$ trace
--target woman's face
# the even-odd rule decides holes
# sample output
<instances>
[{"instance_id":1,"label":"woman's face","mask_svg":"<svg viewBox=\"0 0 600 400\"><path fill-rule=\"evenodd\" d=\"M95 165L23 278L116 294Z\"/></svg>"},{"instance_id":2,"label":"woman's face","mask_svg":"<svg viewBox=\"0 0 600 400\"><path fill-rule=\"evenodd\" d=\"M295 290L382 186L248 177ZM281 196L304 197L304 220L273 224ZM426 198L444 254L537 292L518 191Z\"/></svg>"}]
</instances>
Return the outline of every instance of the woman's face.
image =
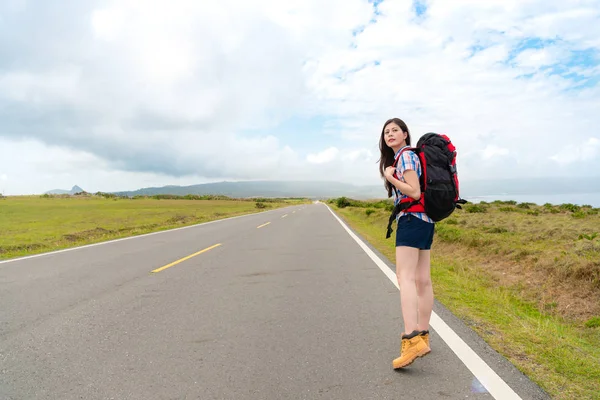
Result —
<instances>
[{"instance_id":1,"label":"woman's face","mask_svg":"<svg viewBox=\"0 0 600 400\"><path fill-rule=\"evenodd\" d=\"M390 122L384 129L384 137L386 145L395 150L399 149L401 147L405 144L406 135L396 123Z\"/></svg>"}]
</instances>

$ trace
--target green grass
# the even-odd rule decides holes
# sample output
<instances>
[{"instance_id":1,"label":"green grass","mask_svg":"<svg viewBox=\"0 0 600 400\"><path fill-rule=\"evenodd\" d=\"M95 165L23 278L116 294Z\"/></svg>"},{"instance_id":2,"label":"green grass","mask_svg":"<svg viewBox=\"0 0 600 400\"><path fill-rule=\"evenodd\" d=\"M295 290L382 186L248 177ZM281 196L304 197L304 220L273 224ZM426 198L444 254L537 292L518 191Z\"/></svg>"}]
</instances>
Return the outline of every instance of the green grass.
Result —
<instances>
[{"instance_id":1,"label":"green grass","mask_svg":"<svg viewBox=\"0 0 600 400\"><path fill-rule=\"evenodd\" d=\"M436 296L440 301L466 322L497 351L504 355L517 367L556 399L599 399L600 395L597 390L597 384L600 380L600 338L597 330L582 328L559 317L540 312L534 304L523 299L518 289L501 285L480 271L462 267L454 263L436 260L432 272Z\"/></svg>"},{"instance_id":2,"label":"green grass","mask_svg":"<svg viewBox=\"0 0 600 400\"><path fill-rule=\"evenodd\" d=\"M536 273L536 268L544 268L545 264L524 268L520 261L554 259L556 252L578 257L562 271L555 270L583 287L586 281L591 294L598 295L598 289L588 272L576 276L567 273L586 265L586 254L593 250L593 244L587 243L587 249L577 249L576 245L579 234L594 236L588 230L600 226L596 220L583 221L569 215L581 210L567 206L554 214L548 207L546 212L531 204L516 207L507 215L504 204L480 205L476 209L458 211L443 223L438 224L432 250L432 276L436 298L478 333L489 344L556 399L600 399L600 324L598 315L593 317L597 304L589 304L591 311L583 315L556 311L572 293L553 286L555 280L534 281L545 275ZM346 206L339 209L333 200L330 205L358 232L391 261L395 262L394 233L390 239L385 240L385 229L389 212L382 210L366 214L365 207ZM528 293L536 286L557 295L552 301L542 300ZM560 229L546 239L544 230ZM508 263L521 266L520 270L507 268ZM526 214L531 210L539 211L540 215ZM492 264L497 264L496 270L488 267ZM592 213L585 218L596 218ZM543 240L550 240L548 244L543 245ZM594 302L597 296L587 301ZM533 224L531 218L538 218ZM538 238L534 231L543 237Z\"/></svg>"},{"instance_id":3,"label":"green grass","mask_svg":"<svg viewBox=\"0 0 600 400\"><path fill-rule=\"evenodd\" d=\"M136 235L205 222L229 217L258 212L304 202L302 199L293 199L215 200L160 199L150 198L127 199L121 198L106 198L98 196L80 197L10 196L0 200L0 259L5 259L55 250L129 236Z\"/></svg>"}]
</instances>

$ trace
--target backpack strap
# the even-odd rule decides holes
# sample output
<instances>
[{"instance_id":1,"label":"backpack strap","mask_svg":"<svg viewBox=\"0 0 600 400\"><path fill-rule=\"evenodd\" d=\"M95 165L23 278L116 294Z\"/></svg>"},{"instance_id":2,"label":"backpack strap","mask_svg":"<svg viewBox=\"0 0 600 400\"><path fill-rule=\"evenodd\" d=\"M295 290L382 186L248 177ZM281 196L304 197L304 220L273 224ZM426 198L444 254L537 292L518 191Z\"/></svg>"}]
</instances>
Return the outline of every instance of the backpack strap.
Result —
<instances>
[{"instance_id":1,"label":"backpack strap","mask_svg":"<svg viewBox=\"0 0 600 400\"><path fill-rule=\"evenodd\" d=\"M419 209L415 209L410 211L420 212L424 212L424 208L422 209L417 206L422 206L423 194L421 194L421 198L419 200L409 199L400 200L394 207L388 221L387 229L386 234L386 239L390 237L392 232L393 232L392 225L396 218L399 213L412 207L416 205ZM405 147L399 152L392 165L395 168L403 152L409 150L418 153L420 149L413 147ZM400 199L401 193L393 184L392 186L395 191L398 198ZM398 178L395 171L394 176L397 180Z\"/></svg>"},{"instance_id":2,"label":"backpack strap","mask_svg":"<svg viewBox=\"0 0 600 400\"><path fill-rule=\"evenodd\" d=\"M395 205L389 218L387 228L386 235L386 239L390 237L392 232L393 232L392 225L400 211L399 207L399 203Z\"/></svg>"}]
</instances>

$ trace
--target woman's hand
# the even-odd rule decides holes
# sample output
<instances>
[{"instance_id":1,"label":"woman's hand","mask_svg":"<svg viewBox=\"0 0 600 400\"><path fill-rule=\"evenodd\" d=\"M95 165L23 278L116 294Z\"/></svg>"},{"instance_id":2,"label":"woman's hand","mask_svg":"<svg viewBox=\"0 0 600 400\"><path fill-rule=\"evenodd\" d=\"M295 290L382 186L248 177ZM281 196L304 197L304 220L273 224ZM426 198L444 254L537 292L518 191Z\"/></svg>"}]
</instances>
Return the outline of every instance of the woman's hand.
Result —
<instances>
[{"instance_id":1,"label":"woman's hand","mask_svg":"<svg viewBox=\"0 0 600 400\"><path fill-rule=\"evenodd\" d=\"M387 180L391 182L392 181L390 180L395 178L393 176L396 171L396 168L392 166L388 166L384 171L384 175Z\"/></svg>"},{"instance_id":2,"label":"woman's hand","mask_svg":"<svg viewBox=\"0 0 600 400\"><path fill-rule=\"evenodd\" d=\"M384 175L389 182L397 189L403 194L408 196L416 200L419 200L421 193L418 175L414 170L405 170L402 175L402 179L398 179L393 177L395 171L395 167L387 167L384 171Z\"/></svg>"}]
</instances>

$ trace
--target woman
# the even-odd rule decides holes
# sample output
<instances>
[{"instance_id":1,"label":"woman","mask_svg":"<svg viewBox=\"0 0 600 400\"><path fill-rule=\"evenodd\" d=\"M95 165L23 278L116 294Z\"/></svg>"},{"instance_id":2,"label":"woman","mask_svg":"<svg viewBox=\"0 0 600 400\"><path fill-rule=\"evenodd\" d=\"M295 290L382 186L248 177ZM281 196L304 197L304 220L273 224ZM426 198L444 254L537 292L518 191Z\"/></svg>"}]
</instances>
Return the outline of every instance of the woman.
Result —
<instances>
[{"instance_id":1,"label":"woman","mask_svg":"<svg viewBox=\"0 0 600 400\"><path fill-rule=\"evenodd\" d=\"M400 289L402 311L404 323L404 331L401 337L401 356L393 360L393 369L405 367L410 364L417 358L428 354L431 350L429 346L429 322L433 307L433 292L430 274L430 250L434 233L434 223L425 213L415 212L399 212L397 219L396 242L396 274ZM420 161L417 155L409 149L401 152L396 167L391 166L402 149L410 146L411 141L409 129L402 119L393 118L385 122L380 139L380 174L386 179L385 184L389 197L394 196L394 203L398 204L402 199L411 198L417 201L421 196L419 179L422 173Z\"/></svg>"}]
</instances>

